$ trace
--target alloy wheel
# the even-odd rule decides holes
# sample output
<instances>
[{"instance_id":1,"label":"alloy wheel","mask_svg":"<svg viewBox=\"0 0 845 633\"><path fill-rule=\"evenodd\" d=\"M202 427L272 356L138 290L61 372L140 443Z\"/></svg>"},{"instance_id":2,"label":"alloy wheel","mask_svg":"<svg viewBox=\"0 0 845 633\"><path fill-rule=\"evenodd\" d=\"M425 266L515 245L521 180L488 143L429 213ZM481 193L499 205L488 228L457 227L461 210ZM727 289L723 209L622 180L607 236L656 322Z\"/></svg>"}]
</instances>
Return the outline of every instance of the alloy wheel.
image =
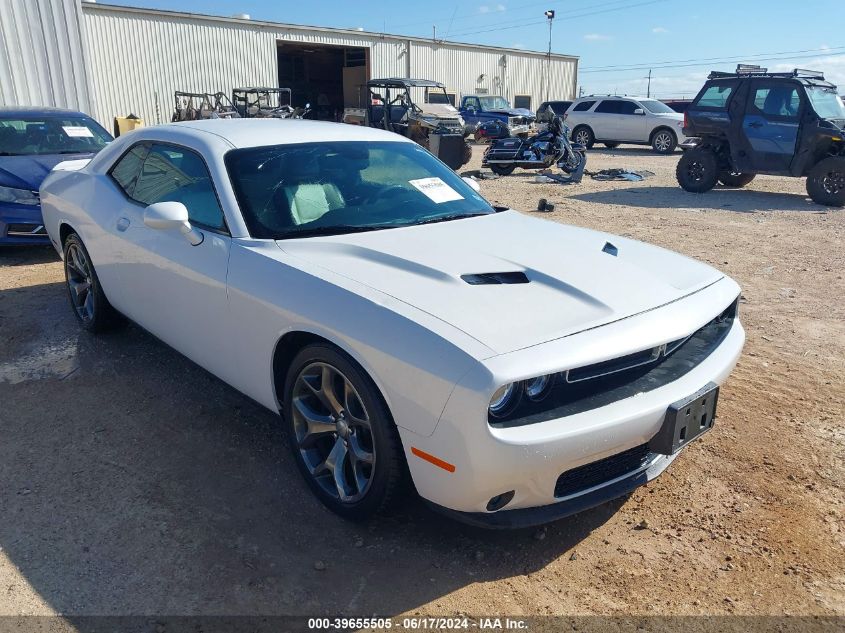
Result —
<instances>
[{"instance_id":1,"label":"alloy wheel","mask_svg":"<svg viewBox=\"0 0 845 633\"><path fill-rule=\"evenodd\" d=\"M344 503L353 503L364 497L372 482L376 459L370 417L356 388L340 370L325 362L314 362L303 368L297 377L292 391L292 419L297 447L310 474L325 492Z\"/></svg>"},{"instance_id":2,"label":"alloy wheel","mask_svg":"<svg viewBox=\"0 0 845 633\"><path fill-rule=\"evenodd\" d=\"M661 132L656 135L654 139L654 145L657 150L661 152L668 152L672 144L672 138L670 134L666 132Z\"/></svg>"},{"instance_id":3,"label":"alloy wheel","mask_svg":"<svg viewBox=\"0 0 845 633\"><path fill-rule=\"evenodd\" d=\"M704 177L706 169L704 165L697 161L693 161L689 163L687 168L687 172L691 179L696 182L700 182Z\"/></svg>"},{"instance_id":4,"label":"alloy wheel","mask_svg":"<svg viewBox=\"0 0 845 633\"><path fill-rule=\"evenodd\" d=\"M837 171L830 171L822 177L822 187L826 193L833 195L837 194L841 191L845 190L845 173Z\"/></svg>"},{"instance_id":5,"label":"alloy wheel","mask_svg":"<svg viewBox=\"0 0 845 633\"><path fill-rule=\"evenodd\" d=\"M79 317L85 322L93 320L95 311L94 300L93 282L90 262L81 248L78 244L71 244L67 249L65 265L67 272L67 280L73 305Z\"/></svg>"},{"instance_id":6,"label":"alloy wheel","mask_svg":"<svg viewBox=\"0 0 845 633\"><path fill-rule=\"evenodd\" d=\"M590 140L590 134L585 130L580 130L576 136L576 141L578 144L586 146Z\"/></svg>"}]
</instances>

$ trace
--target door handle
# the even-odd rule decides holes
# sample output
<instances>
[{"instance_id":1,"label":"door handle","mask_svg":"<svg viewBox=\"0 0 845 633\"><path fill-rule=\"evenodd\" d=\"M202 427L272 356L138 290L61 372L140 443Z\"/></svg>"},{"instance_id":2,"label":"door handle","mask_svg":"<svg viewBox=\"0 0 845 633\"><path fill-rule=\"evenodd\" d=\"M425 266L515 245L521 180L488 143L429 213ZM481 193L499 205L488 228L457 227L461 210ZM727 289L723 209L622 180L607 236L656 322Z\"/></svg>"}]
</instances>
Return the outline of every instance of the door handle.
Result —
<instances>
[{"instance_id":1,"label":"door handle","mask_svg":"<svg viewBox=\"0 0 845 633\"><path fill-rule=\"evenodd\" d=\"M126 230L130 225L130 221L127 217L122 217L118 219L116 224L117 230L122 232Z\"/></svg>"},{"instance_id":2,"label":"door handle","mask_svg":"<svg viewBox=\"0 0 845 633\"><path fill-rule=\"evenodd\" d=\"M753 121L748 124L749 127L758 128L763 127L763 123L759 121Z\"/></svg>"}]
</instances>

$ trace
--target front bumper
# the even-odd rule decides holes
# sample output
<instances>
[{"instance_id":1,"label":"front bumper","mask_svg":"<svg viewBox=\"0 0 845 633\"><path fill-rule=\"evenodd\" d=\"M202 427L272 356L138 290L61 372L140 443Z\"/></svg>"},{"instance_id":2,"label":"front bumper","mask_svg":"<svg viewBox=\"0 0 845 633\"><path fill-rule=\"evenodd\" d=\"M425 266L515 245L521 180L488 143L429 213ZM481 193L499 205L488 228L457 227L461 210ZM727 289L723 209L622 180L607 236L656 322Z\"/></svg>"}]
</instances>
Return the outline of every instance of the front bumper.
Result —
<instances>
[{"instance_id":1,"label":"front bumper","mask_svg":"<svg viewBox=\"0 0 845 633\"><path fill-rule=\"evenodd\" d=\"M433 433L426 438L399 428L415 484L422 497L456 517L478 524L503 527L535 524L566 516L619 496L659 475L672 462L672 457L656 456L645 468L557 497L555 491L559 477L564 473L648 443L660 429L669 405L696 392L710 382L721 384L731 372L741 352L746 335L738 318L712 353L681 377L657 388L586 411L551 420L507 428L492 427L486 421L486 404L493 390L470 374L456 387ZM628 319L522 351L489 359L486 364L500 385L503 379L524 379L560 365L560 358L577 359L580 354L597 354L612 348L620 355L626 342L632 345L657 331L669 341L699 328L713 316L714 306L728 306L740 291L734 282L725 279L683 300ZM411 451L412 446L455 466L452 472L418 459ZM496 512L486 510L492 498L513 491L513 498Z\"/></svg>"},{"instance_id":2,"label":"front bumper","mask_svg":"<svg viewBox=\"0 0 845 633\"><path fill-rule=\"evenodd\" d=\"M44 227L40 205L0 204L0 244L50 244L49 237Z\"/></svg>"}]
</instances>

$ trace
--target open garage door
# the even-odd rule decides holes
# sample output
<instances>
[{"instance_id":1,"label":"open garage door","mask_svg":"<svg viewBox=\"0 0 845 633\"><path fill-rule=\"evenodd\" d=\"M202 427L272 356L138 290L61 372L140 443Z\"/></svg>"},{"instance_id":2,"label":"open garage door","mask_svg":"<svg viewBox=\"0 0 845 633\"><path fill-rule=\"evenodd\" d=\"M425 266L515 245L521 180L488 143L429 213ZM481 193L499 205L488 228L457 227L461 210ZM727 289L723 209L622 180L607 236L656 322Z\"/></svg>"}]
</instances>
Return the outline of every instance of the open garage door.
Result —
<instances>
[{"instance_id":1,"label":"open garage door","mask_svg":"<svg viewBox=\"0 0 845 633\"><path fill-rule=\"evenodd\" d=\"M279 86L292 89L293 106L303 106L307 103L311 104L314 117L323 120L340 121L345 107L363 107L366 103L366 83L369 78L370 50L363 47L359 48L285 41L278 41L277 45Z\"/></svg>"}]
</instances>

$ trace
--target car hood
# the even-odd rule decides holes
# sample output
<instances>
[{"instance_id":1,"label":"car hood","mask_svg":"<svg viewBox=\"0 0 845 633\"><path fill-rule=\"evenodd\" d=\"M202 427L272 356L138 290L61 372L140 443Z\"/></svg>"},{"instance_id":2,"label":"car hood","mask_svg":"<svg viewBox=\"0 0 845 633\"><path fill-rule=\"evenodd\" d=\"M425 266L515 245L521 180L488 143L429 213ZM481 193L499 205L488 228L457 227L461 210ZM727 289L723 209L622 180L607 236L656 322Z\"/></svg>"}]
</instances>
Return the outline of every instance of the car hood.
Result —
<instances>
[{"instance_id":1,"label":"car hood","mask_svg":"<svg viewBox=\"0 0 845 633\"><path fill-rule=\"evenodd\" d=\"M375 289L434 316L469 335L499 355L594 328L675 301L719 280L723 275L708 265L651 245L598 232L533 218L511 210L495 214L420 226L335 236L278 241L279 247L289 254ZM462 275L523 272L528 283L469 284Z\"/></svg>"},{"instance_id":2,"label":"car hood","mask_svg":"<svg viewBox=\"0 0 845 633\"><path fill-rule=\"evenodd\" d=\"M485 110L485 112L496 114L500 114L507 115L513 117L527 117L532 119L536 118L534 112L530 110L522 108L509 108L505 109L499 109Z\"/></svg>"},{"instance_id":3,"label":"car hood","mask_svg":"<svg viewBox=\"0 0 845 633\"><path fill-rule=\"evenodd\" d=\"M419 105L423 113L436 116L440 118L457 118L460 113L455 107L449 104L427 104Z\"/></svg>"},{"instance_id":4,"label":"car hood","mask_svg":"<svg viewBox=\"0 0 845 633\"><path fill-rule=\"evenodd\" d=\"M75 154L73 155L37 155L15 156L0 156L0 186L38 191L42 182L54 167L61 162L67 161L75 157L90 156L92 154Z\"/></svg>"},{"instance_id":5,"label":"car hood","mask_svg":"<svg viewBox=\"0 0 845 633\"><path fill-rule=\"evenodd\" d=\"M684 121L684 113L671 112L673 113L654 113L654 116L674 121Z\"/></svg>"}]
</instances>

